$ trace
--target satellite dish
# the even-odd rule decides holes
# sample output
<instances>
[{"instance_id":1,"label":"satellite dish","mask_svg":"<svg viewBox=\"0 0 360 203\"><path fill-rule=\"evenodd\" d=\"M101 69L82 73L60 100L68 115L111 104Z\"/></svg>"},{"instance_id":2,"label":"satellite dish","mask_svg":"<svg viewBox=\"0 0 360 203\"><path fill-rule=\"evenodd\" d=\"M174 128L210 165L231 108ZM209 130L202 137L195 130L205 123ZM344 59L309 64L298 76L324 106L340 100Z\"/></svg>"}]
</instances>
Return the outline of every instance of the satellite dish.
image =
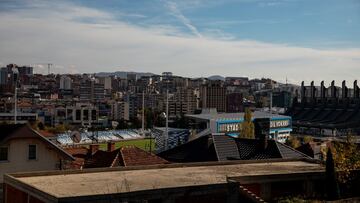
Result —
<instances>
[{"instance_id":1,"label":"satellite dish","mask_svg":"<svg viewBox=\"0 0 360 203\"><path fill-rule=\"evenodd\" d=\"M70 136L73 142L75 143L79 143L81 140L81 136L79 132L77 131L73 131Z\"/></svg>"},{"instance_id":2,"label":"satellite dish","mask_svg":"<svg viewBox=\"0 0 360 203\"><path fill-rule=\"evenodd\" d=\"M113 128L116 128L118 126L119 122L115 121L112 121L111 123Z\"/></svg>"}]
</instances>

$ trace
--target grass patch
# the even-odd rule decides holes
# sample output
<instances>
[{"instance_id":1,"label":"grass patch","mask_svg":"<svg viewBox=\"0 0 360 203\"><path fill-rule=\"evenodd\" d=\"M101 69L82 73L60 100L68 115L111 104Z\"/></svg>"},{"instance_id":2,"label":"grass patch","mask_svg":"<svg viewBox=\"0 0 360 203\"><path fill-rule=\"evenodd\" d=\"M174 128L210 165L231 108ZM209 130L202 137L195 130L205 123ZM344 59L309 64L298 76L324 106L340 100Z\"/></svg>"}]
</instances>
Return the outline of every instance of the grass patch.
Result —
<instances>
[{"instance_id":1,"label":"grass patch","mask_svg":"<svg viewBox=\"0 0 360 203\"><path fill-rule=\"evenodd\" d=\"M133 146L137 147L146 151L149 151L151 145L151 150L154 151L155 149L155 143L154 139L147 138L145 139L127 140L115 142L115 148L117 149L124 146ZM104 144L100 144L100 146L99 146L101 150L107 150L107 143L102 143Z\"/></svg>"}]
</instances>

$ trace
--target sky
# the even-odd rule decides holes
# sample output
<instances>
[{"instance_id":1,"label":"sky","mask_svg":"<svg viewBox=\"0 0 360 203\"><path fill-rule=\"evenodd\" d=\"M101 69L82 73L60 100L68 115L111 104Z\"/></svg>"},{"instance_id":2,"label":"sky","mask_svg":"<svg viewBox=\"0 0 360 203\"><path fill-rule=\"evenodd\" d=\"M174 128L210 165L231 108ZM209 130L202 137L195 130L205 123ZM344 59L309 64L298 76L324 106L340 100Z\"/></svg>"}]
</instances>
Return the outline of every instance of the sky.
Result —
<instances>
[{"instance_id":1,"label":"sky","mask_svg":"<svg viewBox=\"0 0 360 203\"><path fill-rule=\"evenodd\" d=\"M269 77L279 81L296 83L325 80L327 84L335 79L339 85L342 80L352 81L360 78L360 0L173 0L169 1L165 0L72 0L51 1L33 0L0 0L0 67L10 63L34 66L37 73L47 73L45 63L53 63L52 73L85 73L123 71L151 72L157 74L169 71L176 75L188 77L207 77L212 75L233 76L247 76L251 78Z\"/></svg>"}]
</instances>

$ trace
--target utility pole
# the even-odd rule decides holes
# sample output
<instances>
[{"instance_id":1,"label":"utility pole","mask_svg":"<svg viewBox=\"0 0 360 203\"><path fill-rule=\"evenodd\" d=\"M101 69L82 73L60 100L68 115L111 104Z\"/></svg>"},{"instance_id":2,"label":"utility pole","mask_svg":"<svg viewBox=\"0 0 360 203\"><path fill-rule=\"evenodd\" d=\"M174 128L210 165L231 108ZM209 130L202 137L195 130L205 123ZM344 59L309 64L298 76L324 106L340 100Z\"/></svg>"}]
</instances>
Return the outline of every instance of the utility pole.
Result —
<instances>
[{"instance_id":1,"label":"utility pole","mask_svg":"<svg viewBox=\"0 0 360 203\"><path fill-rule=\"evenodd\" d=\"M271 83L270 98L270 104L269 111L271 115L272 113L272 109L273 103L272 105L273 101L273 83L271 79Z\"/></svg>"},{"instance_id":2,"label":"utility pole","mask_svg":"<svg viewBox=\"0 0 360 203\"><path fill-rule=\"evenodd\" d=\"M169 95L169 91L167 88L166 97L166 120L165 135L165 150L167 150L168 146L168 125L169 109L169 103L168 99L169 99L168 93Z\"/></svg>"},{"instance_id":3,"label":"utility pole","mask_svg":"<svg viewBox=\"0 0 360 203\"><path fill-rule=\"evenodd\" d=\"M17 124L17 83L15 80L15 87L14 102L14 124Z\"/></svg>"},{"instance_id":4,"label":"utility pole","mask_svg":"<svg viewBox=\"0 0 360 203\"><path fill-rule=\"evenodd\" d=\"M272 107L273 93L271 89L270 94L270 104L269 111L271 115L272 113Z\"/></svg>"},{"instance_id":5,"label":"utility pole","mask_svg":"<svg viewBox=\"0 0 360 203\"><path fill-rule=\"evenodd\" d=\"M12 69L12 77L11 79L15 85L13 86L15 86L14 95L14 124L17 124L17 93L18 95L17 91L18 79L18 73L19 75L18 69Z\"/></svg>"},{"instance_id":6,"label":"utility pole","mask_svg":"<svg viewBox=\"0 0 360 203\"><path fill-rule=\"evenodd\" d=\"M142 134L145 138L145 103L144 105L145 100L144 95L144 90L142 93Z\"/></svg>"}]
</instances>

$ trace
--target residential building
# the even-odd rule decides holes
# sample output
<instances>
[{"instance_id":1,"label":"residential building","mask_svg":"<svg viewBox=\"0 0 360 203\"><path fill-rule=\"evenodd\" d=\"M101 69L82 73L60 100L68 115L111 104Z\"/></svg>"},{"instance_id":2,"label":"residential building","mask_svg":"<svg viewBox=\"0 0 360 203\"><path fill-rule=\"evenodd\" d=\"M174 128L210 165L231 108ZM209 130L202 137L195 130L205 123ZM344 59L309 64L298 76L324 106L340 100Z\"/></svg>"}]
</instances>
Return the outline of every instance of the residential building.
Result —
<instances>
[{"instance_id":1,"label":"residential building","mask_svg":"<svg viewBox=\"0 0 360 203\"><path fill-rule=\"evenodd\" d=\"M6 173L11 173L31 171L58 170L66 169L68 162L75 160L72 156L56 145L25 124L18 124L16 125L0 125L0 131L2 132L0 136L0 182L3 183L3 175Z\"/></svg>"},{"instance_id":2,"label":"residential building","mask_svg":"<svg viewBox=\"0 0 360 203\"><path fill-rule=\"evenodd\" d=\"M211 82L210 83L206 85L202 85L200 88L200 93L201 107L204 108L215 108L219 112L226 112L226 87L219 81L213 81Z\"/></svg>"},{"instance_id":3,"label":"residential building","mask_svg":"<svg viewBox=\"0 0 360 203\"><path fill-rule=\"evenodd\" d=\"M97 106L94 105L90 103L76 103L75 105L61 106L55 108L54 124L66 123L78 126L89 127L99 125L98 116L99 112Z\"/></svg>"},{"instance_id":4,"label":"residential building","mask_svg":"<svg viewBox=\"0 0 360 203\"><path fill-rule=\"evenodd\" d=\"M122 102L116 101L111 104L111 116L113 120L129 120L129 103L125 102Z\"/></svg>"},{"instance_id":5,"label":"residential building","mask_svg":"<svg viewBox=\"0 0 360 203\"><path fill-rule=\"evenodd\" d=\"M242 93L231 93L226 95L226 111L227 113L231 113L244 112L243 95Z\"/></svg>"},{"instance_id":6,"label":"residential building","mask_svg":"<svg viewBox=\"0 0 360 203\"><path fill-rule=\"evenodd\" d=\"M112 88L112 78L110 77L100 77L96 78L99 80L99 83L104 85L104 89L107 90L111 90Z\"/></svg>"},{"instance_id":7,"label":"residential building","mask_svg":"<svg viewBox=\"0 0 360 203\"><path fill-rule=\"evenodd\" d=\"M72 80L69 76L63 75L60 78L60 86L59 84L60 90L68 90L72 89Z\"/></svg>"},{"instance_id":8,"label":"residential building","mask_svg":"<svg viewBox=\"0 0 360 203\"><path fill-rule=\"evenodd\" d=\"M86 80L80 83L80 101L88 101L95 102L104 100L105 97L104 84L99 83L95 80L91 79L90 80Z\"/></svg>"}]
</instances>

